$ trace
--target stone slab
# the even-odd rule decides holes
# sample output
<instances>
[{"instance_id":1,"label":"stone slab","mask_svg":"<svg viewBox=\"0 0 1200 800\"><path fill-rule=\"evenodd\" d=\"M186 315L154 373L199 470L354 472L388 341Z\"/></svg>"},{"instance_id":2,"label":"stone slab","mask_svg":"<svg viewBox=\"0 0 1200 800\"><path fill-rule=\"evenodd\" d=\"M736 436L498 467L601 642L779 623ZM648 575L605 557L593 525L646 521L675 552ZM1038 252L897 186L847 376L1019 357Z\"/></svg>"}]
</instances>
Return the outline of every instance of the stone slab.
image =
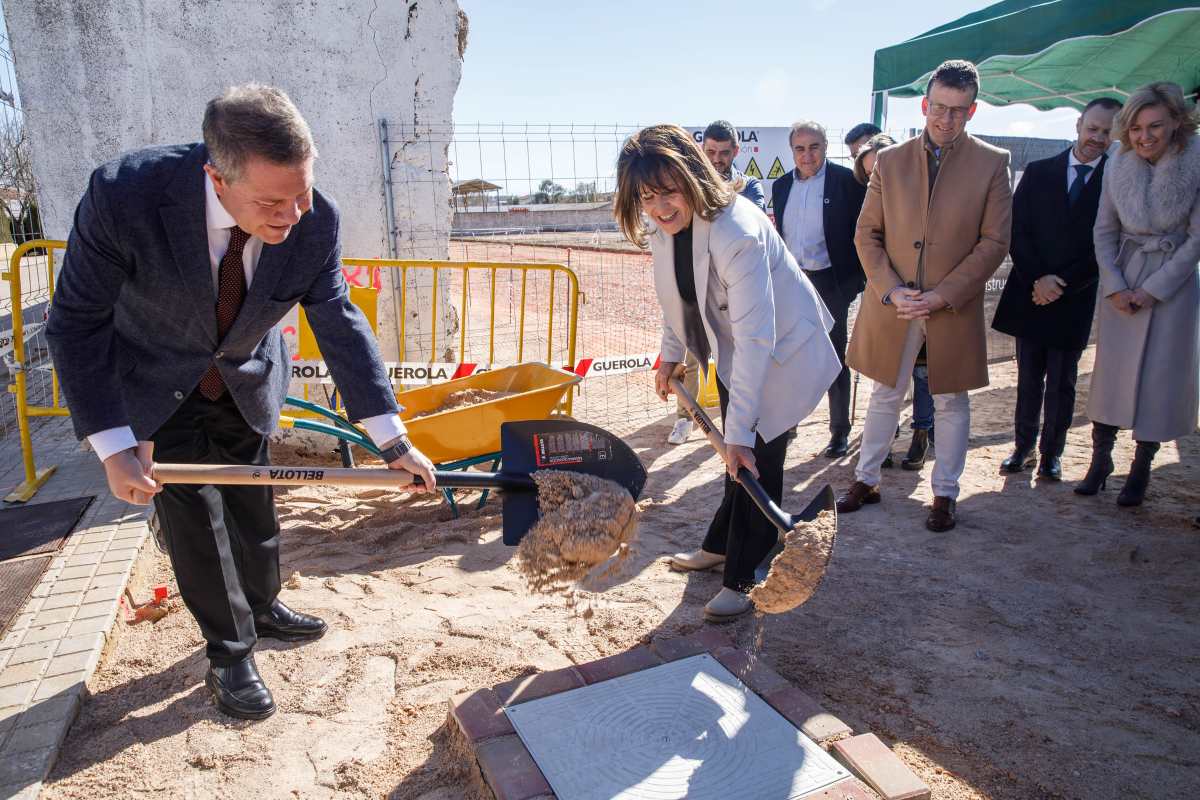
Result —
<instances>
[{"instance_id":1,"label":"stone slab","mask_svg":"<svg viewBox=\"0 0 1200 800\"><path fill-rule=\"evenodd\" d=\"M831 749L832 753L886 800L929 800L932 791L898 756L873 733L867 733L835 742Z\"/></svg>"}]
</instances>

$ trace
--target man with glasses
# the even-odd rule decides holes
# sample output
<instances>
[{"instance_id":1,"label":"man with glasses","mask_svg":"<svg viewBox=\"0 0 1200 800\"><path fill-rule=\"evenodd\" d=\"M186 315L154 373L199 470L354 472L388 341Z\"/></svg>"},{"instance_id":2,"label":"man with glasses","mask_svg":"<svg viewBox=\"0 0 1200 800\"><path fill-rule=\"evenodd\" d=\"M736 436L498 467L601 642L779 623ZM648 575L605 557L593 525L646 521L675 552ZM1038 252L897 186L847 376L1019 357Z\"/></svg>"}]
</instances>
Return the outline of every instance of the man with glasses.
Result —
<instances>
[{"instance_id":1,"label":"man with glasses","mask_svg":"<svg viewBox=\"0 0 1200 800\"><path fill-rule=\"evenodd\" d=\"M933 503L925 527L938 533L955 527L959 479L964 469L970 426L968 391L988 384L983 296L985 285L1009 250L1012 208L1008 153L965 133L966 124L975 112L980 79L973 63L954 59L939 66L928 82L922 109L927 121L923 135L879 153L854 238L868 282L849 346L848 364L874 381L854 484L838 501L838 512L849 513L879 501L880 466L887 455L918 352L926 346L929 381L938 420L938 450L932 477Z\"/></svg>"}]
</instances>

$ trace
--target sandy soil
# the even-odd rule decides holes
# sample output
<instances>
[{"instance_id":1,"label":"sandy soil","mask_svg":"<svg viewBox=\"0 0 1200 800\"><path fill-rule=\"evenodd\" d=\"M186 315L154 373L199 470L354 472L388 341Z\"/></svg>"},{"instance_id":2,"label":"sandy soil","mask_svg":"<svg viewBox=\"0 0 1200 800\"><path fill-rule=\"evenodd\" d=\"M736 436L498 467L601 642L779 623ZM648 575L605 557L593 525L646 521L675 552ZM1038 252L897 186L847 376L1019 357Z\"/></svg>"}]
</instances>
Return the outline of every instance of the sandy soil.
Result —
<instances>
[{"instance_id":1,"label":"sandy soil","mask_svg":"<svg viewBox=\"0 0 1200 800\"><path fill-rule=\"evenodd\" d=\"M957 531L934 535L923 528L929 473L885 472L884 503L841 518L831 565L815 597L794 612L765 618L761 657L860 731L875 731L932 786L935 798L1192 798L1200 775L1200 532L1190 522L1200 511L1200 435L1162 448L1146 507L1118 510L1114 501L1133 451L1127 435L1119 441L1117 476L1098 498L1077 498L1069 489L1087 468L1089 427L1081 414L1071 432L1061 486L997 474L1010 445L1014 372L1009 365L993 369L993 386L973 395L974 425ZM263 642L256 657L281 710L263 723L236 722L217 713L202 684L205 662L198 629L184 611L157 624L123 628L100 670L43 795L48 798L147 797L393 797L408 800L457 800L475 793L462 756L444 728L446 697L465 689L609 655L661 633L684 633L703 627L701 607L721 587L718 573L681 575L666 568L664 555L696 546L716 503L721 467L701 437L675 449L664 443L673 418L665 416L626 437L650 470L638 541L627 572L592 602L592 617L569 613L563 597L529 594L501 537L498 501L451 522L445 505L377 491L299 488L280 494L283 576L300 573L282 599L328 620L332 631L321 641L301 646ZM785 507L796 511L823 484L846 485L854 457L831 462L816 455L827 439L826 419L821 411L803 425L789 453ZM743 646L752 647L758 622L747 618L725 628ZM170 581L164 558L147 580Z\"/></svg>"}]
</instances>

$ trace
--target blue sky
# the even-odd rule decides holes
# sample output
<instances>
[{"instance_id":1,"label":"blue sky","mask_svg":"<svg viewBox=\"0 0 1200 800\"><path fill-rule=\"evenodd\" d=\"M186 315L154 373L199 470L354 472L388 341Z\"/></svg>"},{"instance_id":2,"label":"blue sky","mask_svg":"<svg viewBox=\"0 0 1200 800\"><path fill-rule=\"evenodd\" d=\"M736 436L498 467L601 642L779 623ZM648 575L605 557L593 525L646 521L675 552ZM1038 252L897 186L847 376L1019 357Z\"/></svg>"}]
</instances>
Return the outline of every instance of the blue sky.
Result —
<instances>
[{"instance_id":1,"label":"blue sky","mask_svg":"<svg viewBox=\"0 0 1200 800\"><path fill-rule=\"evenodd\" d=\"M843 129L867 118L874 52L985 6L989 2L845 2L841 0L810 0L743 2L703 0L595 1L546 0L459 0L471 23L461 83L455 101L455 123L640 123L671 122L696 126L722 116L740 127L786 125L800 118L814 118L832 129ZM968 130L989 134L1073 138L1077 112L1066 109L1042 113L1028 106L993 108L982 105ZM918 100L892 100L889 109L888 128L922 127Z\"/></svg>"}]
</instances>

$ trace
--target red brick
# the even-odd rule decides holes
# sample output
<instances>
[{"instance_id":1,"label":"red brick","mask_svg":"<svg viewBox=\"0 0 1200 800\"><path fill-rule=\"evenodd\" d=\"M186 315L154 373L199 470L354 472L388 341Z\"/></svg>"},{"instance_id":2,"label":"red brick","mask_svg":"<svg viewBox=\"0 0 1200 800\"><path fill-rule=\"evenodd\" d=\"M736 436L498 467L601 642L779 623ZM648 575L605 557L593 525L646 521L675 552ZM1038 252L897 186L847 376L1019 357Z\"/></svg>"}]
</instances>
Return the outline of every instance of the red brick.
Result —
<instances>
[{"instance_id":1,"label":"red brick","mask_svg":"<svg viewBox=\"0 0 1200 800\"><path fill-rule=\"evenodd\" d=\"M625 652L576 666L576 668L586 683L591 684L661 665L662 660L646 647L637 647Z\"/></svg>"},{"instance_id":2,"label":"red brick","mask_svg":"<svg viewBox=\"0 0 1200 800\"><path fill-rule=\"evenodd\" d=\"M931 793L930 788L889 748L873 734L868 733L841 740L832 745L832 754L855 773L886 800L929 800Z\"/></svg>"},{"instance_id":3,"label":"red brick","mask_svg":"<svg viewBox=\"0 0 1200 800\"><path fill-rule=\"evenodd\" d=\"M814 793L804 795L799 800L875 800L875 795L871 792L858 781L852 778L848 778L827 788Z\"/></svg>"},{"instance_id":4,"label":"red brick","mask_svg":"<svg viewBox=\"0 0 1200 800\"><path fill-rule=\"evenodd\" d=\"M477 758L482 772L497 800L529 800L552 793L552 789L518 736L512 735L483 742L476 749Z\"/></svg>"},{"instance_id":5,"label":"red brick","mask_svg":"<svg viewBox=\"0 0 1200 800\"><path fill-rule=\"evenodd\" d=\"M739 649L728 647L716 651L712 655L740 680L761 696L789 687L790 683L757 657Z\"/></svg>"},{"instance_id":6,"label":"red brick","mask_svg":"<svg viewBox=\"0 0 1200 800\"><path fill-rule=\"evenodd\" d=\"M812 739L820 741L834 736L853 733L851 728L842 721L825 710L811 697L796 687L786 687L764 696L765 700L783 716Z\"/></svg>"},{"instance_id":7,"label":"red brick","mask_svg":"<svg viewBox=\"0 0 1200 800\"><path fill-rule=\"evenodd\" d=\"M583 686L584 682L573 666L561 669L538 673L511 680L493 687L502 707L540 698Z\"/></svg>"},{"instance_id":8,"label":"red brick","mask_svg":"<svg viewBox=\"0 0 1200 800\"><path fill-rule=\"evenodd\" d=\"M450 712L469 742L475 743L496 737L516 733L507 716L501 708L499 700L495 693L489 688L457 695L449 700Z\"/></svg>"},{"instance_id":9,"label":"red brick","mask_svg":"<svg viewBox=\"0 0 1200 800\"><path fill-rule=\"evenodd\" d=\"M722 648L732 646L733 642L723 633L711 628L707 627L696 633L681 637L662 637L654 639L650 646L661 659L666 662L673 661L707 652L711 653Z\"/></svg>"}]
</instances>

